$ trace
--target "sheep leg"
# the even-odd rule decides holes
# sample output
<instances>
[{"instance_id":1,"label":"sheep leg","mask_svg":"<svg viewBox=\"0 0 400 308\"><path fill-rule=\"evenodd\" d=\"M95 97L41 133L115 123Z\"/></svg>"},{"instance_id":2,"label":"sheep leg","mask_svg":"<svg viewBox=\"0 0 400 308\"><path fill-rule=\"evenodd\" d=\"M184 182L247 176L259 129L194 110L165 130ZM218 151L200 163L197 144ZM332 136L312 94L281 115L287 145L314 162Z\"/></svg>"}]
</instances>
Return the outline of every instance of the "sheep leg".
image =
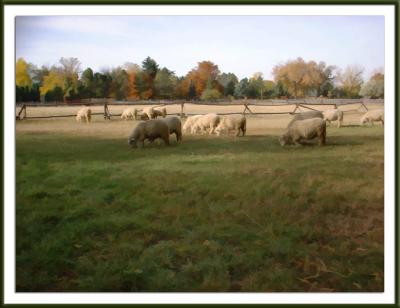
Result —
<instances>
[{"instance_id":1,"label":"sheep leg","mask_svg":"<svg viewBox=\"0 0 400 308\"><path fill-rule=\"evenodd\" d=\"M384 120L382 119L381 118L382 126L384 126Z\"/></svg>"}]
</instances>

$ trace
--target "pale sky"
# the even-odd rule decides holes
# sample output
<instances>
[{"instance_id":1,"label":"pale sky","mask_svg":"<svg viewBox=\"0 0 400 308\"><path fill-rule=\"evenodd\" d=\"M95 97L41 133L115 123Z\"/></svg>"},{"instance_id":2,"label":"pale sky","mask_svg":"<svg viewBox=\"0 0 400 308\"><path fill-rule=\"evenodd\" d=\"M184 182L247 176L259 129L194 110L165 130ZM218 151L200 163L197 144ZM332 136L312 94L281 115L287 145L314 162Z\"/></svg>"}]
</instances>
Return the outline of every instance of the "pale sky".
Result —
<instances>
[{"instance_id":1,"label":"pale sky","mask_svg":"<svg viewBox=\"0 0 400 308\"><path fill-rule=\"evenodd\" d=\"M261 70L265 79L272 79L272 68L276 65L301 56L305 60L325 61L328 65L335 65L343 69L348 65L359 65L365 68L364 78L368 78L373 70L384 67L384 16L378 16L31 16L16 17L16 58L22 57L29 62L40 66L57 64L60 57L76 57L80 60L82 69L90 67L95 71L118 66L128 62L140 64L148 55L156 60L160 67L166 67L180 76L184 75L201 61L209 60L217 64L221 72L233 72L241 79Z\"/></svg>"}]
</instances>

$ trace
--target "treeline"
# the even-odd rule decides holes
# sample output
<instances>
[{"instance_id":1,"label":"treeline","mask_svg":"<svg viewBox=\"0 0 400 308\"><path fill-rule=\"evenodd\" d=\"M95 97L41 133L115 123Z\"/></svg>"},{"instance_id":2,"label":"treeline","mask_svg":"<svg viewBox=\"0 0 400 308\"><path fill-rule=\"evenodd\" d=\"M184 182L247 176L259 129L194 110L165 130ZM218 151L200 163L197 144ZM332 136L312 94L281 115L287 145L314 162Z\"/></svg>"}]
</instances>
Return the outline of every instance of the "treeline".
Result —
<instances>
[{"instance_id":1,"label":"treeline","mask_svg":"<svg viewBox=\"0 0 400 308\"><path fill-rule=\"evenodd\" d=\"M363 69L356 66L349 66L343 72L334 66L327 65L323 62L310 61L306 62L301 57L273 67L273 80L265 80L261 72L256 72L249 78L238 79L234 73L221 73L217 65L209 61L202 61L184 76L178 76L172 71L165 67L161 67L154 59L147 57L140 65L133 63L126 63L122 66L99 72L94 72L91 68L81 69L81 64L77 58L61 58L58 64L51 67L44 66L38 67L19 58L16 63L16 102L34 101L41 102L60 101L69 101L84 98L113 98L117 100L183 99L192 100L214 100L223 98L234 99L246 98L257 99L315 97L340 98L358 98L362 97L379 98L384 98L384 74L378 71L365 83L362 77Z\"/></svg>"}]
</instances>

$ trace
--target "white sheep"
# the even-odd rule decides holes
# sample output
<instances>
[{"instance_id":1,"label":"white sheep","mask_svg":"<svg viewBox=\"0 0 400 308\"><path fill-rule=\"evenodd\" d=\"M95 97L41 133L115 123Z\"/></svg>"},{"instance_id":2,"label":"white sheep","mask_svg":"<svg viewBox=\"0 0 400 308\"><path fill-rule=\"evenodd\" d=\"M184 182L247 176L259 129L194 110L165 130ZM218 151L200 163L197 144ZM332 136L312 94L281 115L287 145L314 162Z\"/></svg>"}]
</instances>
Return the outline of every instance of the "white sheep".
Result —
<instances>
[{"instance_id":1,"label":"white sheep","mask_svg":"<svg viewBox=\"0 0 400 308\"><path fill-rule=\"evenodd\" d=\"M326 123L323 119L319 118L311 118L313 119L298 120L293 123L279 139L281 146L295 143L296 144L306 144L302 141L306 140L310 140L318 137L318 145L324 145L326 141Z\"/></svg>"},{"instance_id":2,"label":"white sheep","mask_svg":"<svg viewBox=\"0 0 400 308\"><path fill-rule=\"evenodd\" d=\"M137 115L137 109L133 107L129 107L125 109L124 109L121 115L121 119L125 120L136 119Z\"/></svg>"},{"instance_id":3,"label":"white sheep","mask_svg":"<svg viewBox=\"0 0 400 308\"><path fill-rule=\"evenodd\" d=\"M156 118L160 116L164 118L166 117L167 113L166 109L164 106L161 110L155 109L153 109L153 117Z\"/></svg>"},{"instance_id":4,"label":"white sheep","mask_svg":"<svg viewBox=\"0 0 400 308\"><path fill-rule=\"evenodd\" d=\"M315 118L319 118L323 119L323 114L321 111L313 110L312 111L308 111L299 113L294 116L287 126L288 127L293 123L298 120L301 120Z\"/></svg>"},{"instance_id":5,"label":"white sheep","mask_svg":"<svg viewBox=\"0 0 400 308\"><path fill-rule=\"evenodd\" d=\"M191 116L187 117L187 118L182 128L183 131L186 132L190 132L194 123L203 115L193 115L195 116Z\"/></svg>"},{"instance_id":6,"label":"white sheep","mask_svg":"<svg viewBox=\"0 0 400 308\"><path fill-rule=\"evenodd\" d=\"M88 107L84 107L80 109L79 109L76 116L76 121L78 122L82 122L80 121L85 120L87 124L88 123L91 121L91 109Z\"/></svg>"},{"instance_id":7,"label":"white sheep","mask_svg":"<svg viewBox=\"0 0 400 308\"><path fill-rule=\"evenodd\" d=\"M147 107L143 109L143 114L148 115L146 116L150 119L154 119L158 117L159 116L165 117L167 113L166 114L166 109L165 107L160 110L156 109L153 107Z\"/></svg>"},{"instance_id":8,"label":"white sheep","mask_svg":"<svg viewBox=\"0 0 400 308\"><path fill-rule=\"evenodd\" d=\"M210 134L214 133L214 132L220 121L220 116L214 113L208 113L210 114L206 114L199 117L192 126L192 133L196 133L199 131L203 133L203 132L207 132L208 128L209 129L208 133Z\"/></svg>"},{"instance_id":9,"label":"white sheep","mask_svg":"<svg viewBox=\"0 0 400 308\"><path fill-rule=\"evenodd\" d=\"M169 129L169 133L170 135L174 133L175 133L177 141L181 141L182 139L182 126L180 118L176 116L169 116L162 119L167 125Z\"/></svg>"},{"instance_id":10,"label":"white sheep","mask_svg":"<svg viewBox=\"0 0 400 308\"><path fill-rule=\"evenodd\" d=\"M128 144L133 147L137 147L137 143L138 141L142 143L142 147L144 147L144 141L147 139L152 143L155 139L160 138L164 141L167 146L169 146L169 129L167 124L162 120L154 119L156 120L151 120L139 122L137 126L132 131L128 138Z\"/></svg>"},{"instance_id":11,"label":"white sheep","mask_svg":"<svg viewBox=\"0 0 400 308\"><path fill-rule=\"evenodd\" d=\"M236 131L237 132L236 136L239 136L241 131L243 136L245 135L246 129L246 117L243 115L229 115L220 118L220 122L215 131L218 136L222 133L226 131L228 133L232 131Z\"/></svg>"},{"instance_id":12,"label":"white sheep","mask_svg":"<svg viewBox=\"0 0 400 308\"><path fill-rule=\"evenodd\" d=\"M323 117L326 122L329 123L332 121L337 121L337 125L338 129L342 124L343 120L343 115L344 115L343 111L336 109L331 109L323 111Z\"/></svg>"},{"instance_id":13,"label":"white sheep","mask_svg":"<svg viewBox=\"0 0 400 308\"><path fill-rule=\"evenodd\" d=\"M377 110L372 110L368 111L364 114L360 120L360 124L363 125L366 123L371 123L372 126L373 124L373 122L376 121L381 121L383 126L384 124L384 109L375 109Z\"/></svg>"}]
</instances>

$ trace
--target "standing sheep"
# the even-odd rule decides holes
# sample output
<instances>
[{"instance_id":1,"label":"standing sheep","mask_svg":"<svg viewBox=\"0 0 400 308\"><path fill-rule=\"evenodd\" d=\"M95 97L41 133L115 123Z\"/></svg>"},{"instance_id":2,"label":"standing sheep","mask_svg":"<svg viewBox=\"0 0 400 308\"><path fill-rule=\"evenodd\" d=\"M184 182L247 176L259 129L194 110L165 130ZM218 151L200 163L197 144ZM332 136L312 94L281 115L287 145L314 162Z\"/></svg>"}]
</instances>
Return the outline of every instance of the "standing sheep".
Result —
<instances>
[{"instance_id":1,"label":"standing sheep","mask_svg":"<svg viewBox=\"0 0 400 308\"><path fill-rule=\"evenodd\" d=\"M235 135L239 137L241 130L244 137L246 130L246 117L243 115L230 115L228 116L221 117L220 122L215 131L218 136L223 132L225 131L229 132L234 130L238 133Z\"/></svg>"},{"instance_id":2,"label":"standing sheep","mask_svg":"<svg viewBox=\"0 0 400 308\"><path fill-rule=\"evenodd\" d=\"M81 122L84 119L88 124L91 120L91 109L88 107L84 107L80 109L79 109L76 116L76 120L77 122Z\"/></svg>"},{"instance_id":3,"label":"standing sheep","mask_svg":"<svg viewBox=\"0 0 400 308\"><path fill-rule=\"evenodd\" d=\"M167 125L169 129L169 134L175 133L177 141L177 142L182 140L182 126L180 118L176 116L169 116L163 119L162 119Z\"/></svg>"},{"instance_id":4,"label":"standing sheep","mask_svg":"<svg viewBox=\"0 0 400 308\"><path fill-rule=\"evenodd\" d=\"M302 112L295 115L292 119L287 126L287 129L293 123L298 120L302 120L314 118L319 118L323 119L323 114L321 111L313 110L312 111Z\"/></svg>"},{"instance_id":5,"label":"standing sheep","mask_svg":"<svg viewBox=\"0 0 400 308\"><path fill-rule=\"evenodd\" d=\"M133 107L129 107L125 109L124 110L121 115L121 119L125 120L136 119L137 115L137 109Z\"/></svg>"},{"instance_id":6,"label":"standing sheep","mask_svg":"<svg viewBox=\"0 0 400 308\"><path fill-rule=\"evenodd\" d=\"M376 121L381 121L383 126L384 124L384 109L375 109L377 110L372 110L368 111L364 114L360 120L360 124L363 125L366 123L371 123L372 126L373 124L373 122Z\"/></svg>"},{"instance_id":7,"label":"standing sheep","mask_svg":"<svg viewBox=\"0 0 400 308\"><path fill-rule=\"evenodd\" d=\"M329 123L332 121L337 121L337 126L338 128L342 125L343 117L344 114L343 111L336 109L331 109L329 110L325 110L323 113L323 119Z\"/></svg>"},{"instance_id":8,"label":"standing sheep","mask_svg":"<svg viewBox=\"0 0 400 308\"><path fill-rule=\"evenodd\" d=\"M169 129L167 124L163 120L159 120L155 119L156 120L150 120L138 123L131 133L128 138L128 144L136 148L138 141L142 143L142 147L144 147L144 141L147 139L152 143L155 139L160 138L164 141L167 146L169 146Z\"/></svg>"},{"instance_id":9,"label":"standing sheep","mask_svg":"<svg viewBox=\"0 0 400 308\"><path fill-rule=\"evenodd\" d=\"M195 133L200 130L202 132L207 132L207 129L209 129L209 134L212 134L218 125L220 121L220 116L214 113L211 113L200 116L197 120L193 125L192 128L192 133Z\"/></svg>"},{"instance_id":10,"label":"standing sheep","mask_svg":"<svg viewBox=\"0 0 400 308\"><path fill-rule=\"evenodd\" d=\"M182 128L182 129L184 132L188 132L191 131L192 127L194 124L202 115L193 115L195 116L191 116L187 117L187 118Z\"/></svg>"},{"instance_id":11,"label":"standing sheep","mask_svg":"<svg viewBox=\"0 0 400 308\"><path fill-rule=\"evenodd\" d=\"M318 145L325 145L326 139L326 123L323 119L317 118L311 118L313 119L298 120L293 123L279 139L281 146L295 143L300 144L306 144L302 141L307 140L311 140L318 136Z\"/></svg>"}]
</instances>

